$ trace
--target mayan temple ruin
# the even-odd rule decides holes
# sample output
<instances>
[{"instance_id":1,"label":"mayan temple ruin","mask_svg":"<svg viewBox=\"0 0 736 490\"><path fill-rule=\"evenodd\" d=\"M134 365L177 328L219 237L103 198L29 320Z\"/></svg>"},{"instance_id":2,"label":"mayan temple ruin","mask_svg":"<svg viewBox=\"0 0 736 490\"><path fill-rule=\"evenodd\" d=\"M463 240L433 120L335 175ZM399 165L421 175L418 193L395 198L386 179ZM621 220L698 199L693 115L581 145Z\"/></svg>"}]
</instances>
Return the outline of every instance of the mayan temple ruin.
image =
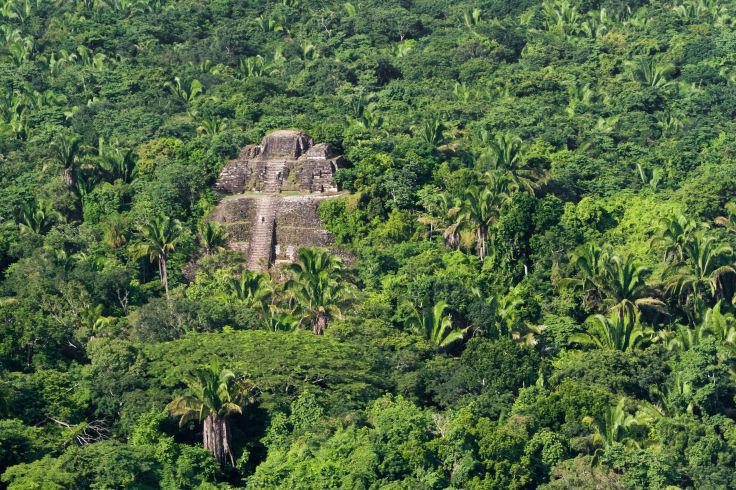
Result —
<instances>
[{"instance_id":1,"label":"mayan temple ruin","mask_svg":"<svg viewBox=\"0 0 736 490\"><path fill-rule=\"evenodd\" d=\"M215 185L216 190L228 194L210 216L224 225L228 233L229 248L247 253L248 269L265 271L275 264L293 262L298 248L310 246L328 246L332 244L332 236L322 225L317 208L319 201L340 195L333 176L343 162L342 157L333 155L329 144L315 144L304 132L292 130L279 130L266 135L259 145L248 145L242 149L239 156L225 165Z\"/></svg>"}]
</instances>

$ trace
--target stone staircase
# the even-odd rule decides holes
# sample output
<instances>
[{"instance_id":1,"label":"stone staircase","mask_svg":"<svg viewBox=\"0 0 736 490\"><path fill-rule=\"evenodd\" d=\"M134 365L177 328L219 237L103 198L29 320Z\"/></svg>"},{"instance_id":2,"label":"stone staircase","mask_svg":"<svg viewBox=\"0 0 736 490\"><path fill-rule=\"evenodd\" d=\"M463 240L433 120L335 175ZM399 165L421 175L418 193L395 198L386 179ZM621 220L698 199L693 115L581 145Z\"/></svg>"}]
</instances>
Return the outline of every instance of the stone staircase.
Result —
<instances>
[{"instance_id":1,"label":"stone staircase","mask_svg":"<svg viewBox=\"0 0 736 490\"><path fill-rule=\"evenodd\" d=\"M256 210L249 240L247 266L251 270L268 271L274 258L274 247L276 210L278 205L278 195L281 191L282 183L285 177L286 165L286 160L276 160L269 163L265 171L266 173L262 190L262 194L257 200Z\"/></svg>"},{"instance_id":2,"label":"stone staircase","mask_svg":"<svg viewBox=\"0 0 736 490\"><path fill-rule=\"evenodd\" d=\"M278 197L274 195L264 195L256 200L256 210L253 224L251 228L247 256L247 268L251 270L266 271L269 269L273 259L274 247L275 217Z\"/></svg>"},{"instance_id":3,"label":"stone staircase","mask_svg":"<svg viewBox=\"0 0 736 490\"><path fill-rule=\"evenodd\" d=\"M281 192L282 185L287 167L286 160L278 160L274 161L271 161L266 168L266 173L263 184L262 191L265 194L277 194Z\"/></svg>"}]
</instances>

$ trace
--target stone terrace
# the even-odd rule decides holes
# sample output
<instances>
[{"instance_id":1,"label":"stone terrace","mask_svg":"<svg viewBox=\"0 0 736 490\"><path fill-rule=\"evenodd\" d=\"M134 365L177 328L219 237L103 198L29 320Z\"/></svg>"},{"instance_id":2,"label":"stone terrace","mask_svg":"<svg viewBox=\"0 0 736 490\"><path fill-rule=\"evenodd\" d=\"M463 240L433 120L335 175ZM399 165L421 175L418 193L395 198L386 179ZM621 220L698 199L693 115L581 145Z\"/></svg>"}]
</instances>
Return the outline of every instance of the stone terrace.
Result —
<instances>
[{"instance_id":1,"label":"stone terrace","mask_svg":"<svg viewBox=\"0 0 736 490\"><path fill-rule=\"evenodd\" d=\"M230 248L247 254L248 269L267 270L274 264L293 262L298 248L310 246L326 247L333 243L333 237L323 226L317 211L318 201L339 196L334 174L343 162L342 157L333 155L328 144L316 144L302 131L282 130L268 134L259 145L249 145L242 149L239 157L225 165L214 187L222 192L236 195L224 198L210 217L224 224L228 233ZM299 195L282 195L281 192L294 193Z\"/></svg>"}]
</instances>

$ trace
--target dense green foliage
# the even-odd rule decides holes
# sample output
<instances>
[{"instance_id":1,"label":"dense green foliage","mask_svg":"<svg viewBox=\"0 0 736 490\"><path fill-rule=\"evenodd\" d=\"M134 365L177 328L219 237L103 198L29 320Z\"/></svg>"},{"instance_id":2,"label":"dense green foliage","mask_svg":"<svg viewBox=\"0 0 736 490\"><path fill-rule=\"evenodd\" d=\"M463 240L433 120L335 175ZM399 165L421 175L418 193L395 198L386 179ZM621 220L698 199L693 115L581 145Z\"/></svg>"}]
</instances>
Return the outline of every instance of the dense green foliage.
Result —
<instances>
[{"instance_id":1,"label":"dense green foliage","mask_svg":"<svg viewBox=\"0 0 736 490\"><path fill-rule=\"evenodd\" d=\"M736 126L736 3L711 0L465 0L257 1L242 0L0 0L0 475L8 489L351 488L736 488ZM272 129L298 128L344 153L347 164L336 176L346 195L321 205L321 218L354 262L313 249L300 250L299 263L271 276L245 271L243 256L225 249L224 229L204 220L218 200L211 186L225 162ZM206 425L208 416L227 418L229 447L215 459Z\"/></svg>"}]
</instances>

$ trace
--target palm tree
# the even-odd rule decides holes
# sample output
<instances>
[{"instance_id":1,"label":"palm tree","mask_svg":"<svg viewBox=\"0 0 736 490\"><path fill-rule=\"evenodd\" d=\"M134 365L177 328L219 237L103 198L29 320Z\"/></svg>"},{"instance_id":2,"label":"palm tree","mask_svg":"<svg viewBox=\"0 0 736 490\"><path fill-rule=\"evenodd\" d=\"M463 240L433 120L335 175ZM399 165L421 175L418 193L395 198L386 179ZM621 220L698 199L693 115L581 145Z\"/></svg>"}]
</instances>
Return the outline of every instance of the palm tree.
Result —
<instances>
[{"instance_id":1,"label":"palm tree","mask_svg":"<svg viewBox=\"0 0 736 490\"><path fill-rule=\"evenodd\" d=\"M671 330L665 330L658 332L658 338L663 339L663 345L670 351L687 351L700 345L700 341L708 335L707 329L702 324L693 328L684 325L678 325Z\"/></svg>"},{"instance_id":2,"label":"palm tree","mask_svg":"<svg viewBox=\"0 0 736 490\"><path fill-rule=\"evenodd\" d=\"M177 220L172 220L165 216L157 216L141 226L140 231L142 240L135 246L134 250L136 257L148 256L151 262L157 260L159 269L160 279L164 287L167 300L170 299L169 292L167 265L168 254L175 249L176 243L181 236L182 232L182 228L181 223Z\"/></svg>"},{"instance_id":3,"label":"palm tree","mask_svg":"<svg viewBox=\"0 0 736 490\"><path fill-rule=\"evenodd\" d=\"M85 328L85 333L87 334L96 335L106 326L110 323L112 317L106 317L102 315L103 309L103 305L100 304L95 307L89 306L81 311L80 320L81 326Z\"/></svg>"},{"instance_id":4,"label":"palm tree","mask_svg":"<svg viewBox=\"0 0 736 490\"><path fill-rule=\"evenodd\" d=\"M471 229L475 231L477 252L482 261L487 255L487 246L490 226L498 219L501 208L508 198L508 179L502 176L495 175L490 184L482 189L476 186L472 186L466 190L464 198L457 207L452 208L448 215L456 220L448 230L448 234L455 234L464 229Z\"/></svg>"},{"instance_id":5,"label":"palm tree","mask_svg":"<svg viewBox=\"0 0 736 490\"><path fill-rule=\"evenodd\" d=\"M47 203L41 202L35 202L33 203L27 203L21 208L18 221L19 227L22 233L33 233L42 235L49 231L53 223L55 217L59 215Z\"/></svg>"},{"instance_id":6,"label":"palm tree","mask_svg":"<svg viewBox=\"0 0 736 490\"><path fill-rule=\"evenodd\" d=\"M680 214L669 218L665 218L660 221L660 229L657 235L652 240L652 245L660 245L664 250L664 261L669 264L683 260L686 246L699 226L696 222L687 218L686 216Z\"/></svg>"},{"instance_id":7,"label":"palm tree","mask_svg":"<svg viewBox=\"0 0 736 490\"><path fill-rule=\"evenodd\" d=\"M679 113L662 113L657 116L657 125L661 130L661 137L673 136L677 131L682 129L688 120L683 114ZM657 168L658 173L657 178L662 179L662 168ZM653 178L655 177L653 171Z\"/></svg>"},{"instance_id":8,"label":"palm tree","mask_svg":"<svg viewBox=\"0 0 736 490\"><path fill-rule=\"evenodd\" d=\"M523 337L521 330L523 322L519 318L520 309L524 306L524 300L512 291L503 297L493 296L486 299L486 305L491 306L495 313L495 330L494 334L497 336L509 336L513 339Z\"/></svg>"},{"instance_id":9,"label":"palm tree","mask_svg":"<svg viewBox=\"0 0 736 490\"><path fill-rule=\"evenodd\" d=\"M98 157L98 166L105 179L109 182L113 183L118 180L128 184L135 178L136 172L134 155L132 151L128 149L115 148L110 150L102 151Z\"/></svg>"},{"instance_id":10,"label":"palm tree","mask_svg":"<svg viewBox=\"0 0 736 490\"><path fill-rule=\"evenodd\" d=\"M350 3L351 2L347 2L343 4L344 8L348 17L351 18L355 18L357 14L357 10L354 4Z\"/></svg>"},{"instance_id":11,"label":"palm tree","mask_svg":"<svg viewBox=\"0 0 736 490\"><path fill-rule=\"evenodd\" d=\"M637 314L643 306L663 311L664 303L652 296L653 292L651 287L647 284L646 279L650 271L647 267L639 266L635 259L631 256L622 257L618 255L612 255L605 249L590 243L578 248L571 256L571 260L579 269L577 277L564 279L561 283L563 287L568 285L580 288L583 292L585 307L596 307L607 305L608 312L616 312L620 316Z\"/></svg>"},{"instance_id":12,"label":"palm tree","mask_svg":"<svg viewBox=\"0 0 736 490\"><path fill-rule=\"evenodd\" d=\"M707 4L711 2L698 1L698 2L693 1L672 7L672 11L684 22L689 22L702 16L707 13Z\"/></svg>"},{"instance_id":13,"label":"palm tree","mask_svg":"<svg viewBox=\"0 0 736 490\"><path fill-rule=\"evenodd\" d=\"M348 117L349 124L354 127L368 130L375 129L379 129L383 126L384 120L382 116L376 110L375 104L371 103L364 107L356 107L353 109L359 109L359 114L355 117Z\"/></svg>"},{"instance_id":14,"label":"palm tree","mask_svg":"<svg viewBox=\"0 0 736 490\"><path fill-rule=\"evenodd\" d=\"M83 207L85 204L89 195L94 189L98 182L97 176L90 172L81 171L82 169L77 173L76 183L72 191L75 193Z\"/></svg>"},{"instance_id":15,"label":"palm tree","mask_svg":"<svg viewBox=\"0 0 736 490\"><path fill-rule=\"evenodd\" d=\"M632 76L634 80L639 82L643 85L654 88L667 86L670 82L668 78L675 68L672 64L659 62L653 57L643 58L629 64Z\"/></svg>"},{"instance_id":16,"label":"palm tree","mask_svg":"<svg viewBox=\"0 0 736 490\"><path fill-rule=\"evenodd\" d=\"M568 105L566 111L570 117L574 117L579 107L588 107L595 103L597 99L596 94L590 83L585 83L582 81L576 81L568 86L567 89L569 96Z\"/></svg>"},{"instance_id":17,"label":"palm tree","mask_svg":"<svg viewBox=\"0 0 736 490\"><path fill-rule=\"evenodd\" d=\"M723 313L721 310L722 301L718 301L714 307L708 309L703 316L701 321L692 328L685 325L679 325L673 330L659 332L659 337L664 340L664 344L668 350L674 350L687 351L699 345L702 340L708 337L712 337L720 341L723 346L731 350L736 350L736 318L730 313Z\"/></svg>"},{"instance_id":18,"label":"palm tree","mask_svg":"<svg viewBox=\"0 0 736 490\"><path fill-rule=\"evenodd\" d=\"M227 118L210 117L202 120L197 128L198 133L203 134L209 136L215 136L228 128Z\"/></svg>"},{"instance_id":19,"label":"palm tree","mask_svg":"<svg viewBox=\"0 0 736 490\"><path fill-rule=\"evenodd\" d=\"M641 306L662 310L664 305L662 301L650 296L651 290L645 280L650 271L647 267L639 266L633 256L621 257L614 254L606 265L601 286L604 297L604 303L609 305L609 311L617 312L620 317L637 314Z\"/></svg>"},{"instance_id":20,"label":"palm tree","mask_svg":"<svg viewBox=\"0 0 736 490\"><path fill-rule=\"evenodd\" d=\"M628 435L631 427L636 423L635 417L626 410L626 397L621 397L616 405L610 406L601 416L595 417L587 417L583 418L583 422L592 426L594 431L592 438L592 443L602 445L603 453L615 443L630 444L634 441ZM600 455L601 447L594 454L592 464L597 464L600 460Z\"/></svg>"},{"instance_id":21,"label":"palm tree","mask_svg":"<svg viewBox=\"0 0 736 490\"><path fill-rule=\"evenodd\" d=\"M414 48L416 44L416 40L412 39L408 39L399 42L392 46L390 50L392 55L398 58L404 57L411 52Z\"/></svg>"},{"instance_id":22,"label":"palm tree","mask_svg":"<svg viewBox=\"0 0 736 490\"><path fill-rule=\"evenodd\" d=\"M580 246L571 254L570 260L579 270L577 277L563 279L560 285L563 287L571 286L580 288L583 293L583 299L584 305L588 308L592 308L598 305L602 300L600 284L600 279L604 273L605 267L609 260L609 256L608 252L596 244L591 242Z\"/></svg>"},{"instance_id":23,"label":"palm tree","mask_svg":"<svg viewBox=\"0 0 736 490\"><path fill-rule=\"evenodd\" d=\"M559 31L565 34L576 34L580 29L579 25L583 18L582 14L578 12L577 7L573 5L567 0L562 0L550 1L543 2L543 12L545 19L544 23L546 28L551 31Z\"/></svg>"},{"instance_id":24,"label":"palm tree","mask_svg":"<svg viewBox=\"0 0 736 490\"><path fill-rule=\"evenodd\" d=\"M245 404L255 402L255 386L251 381L236 377L234 373L227 369L220 370L215 367L195 369L192 374L185 379L189 393L174 399L167 406L168 412L173 416L180 417L179 426L183 426L192 420L204 421L203 434L203 443L205 448L210 452L221 465L227 462L234 466L234 458L231 447L231 435L229 417L235 413L242 414L242 408Z\"/></svg>"},{"instance_id":25,"label":"palm tree","mask_svg":"<svg viewBox=\"0 0 736 490\"><path fill-rule=\"evenodd\" d=\"M726 280L729 275L732 279L736 273L736 269L730 261L734 253L730 246L718 244L715 238L702 231L694 234L684 247L684 258L681 262L674 264L664 274L669 277L667 284L667 288L675 293L685 305L693 304L693 312L692 319L698 316L698 312L704 307L704 295L708 293L713 300L722 297L726 287Z\"/></svg>"},{"instance_id":26,"label":"palm tree","mask_svg":"<svg viewBox=\"0 0 736 490\"><path fill-rule=\"evenodd\" d=\"M463 19L464 23L468 28L472 30L481 22L482 12L479 8L475 8L471 10L467 8L463 13Z\"/></svg>"},{"instance_id":27,"label":"palm tree","mask_svg":"<svg viewBox=\"0 0 736 490\"><path fill-rule=\"evenodd\" d=\"M663 173L662 169L658 167L651 170L651 171L646 168L639 163L636 164L637 174L642 185L649 186L652 190L656 191L663 178Z\"/></svg>"},{"instance_id":28,"label":"palm tree","mask_svg":"<svg viewBox=\"0 0 736 490\"><path fill-rule=\"evenodd\" d=\"M445 139L444 136L445 125L442 119L438 115L434 115L419 128L421 138L431 147L435 148L441 145Z\"/></svg>"},{"instance_id":29,"label":"palm tree","mask_svg":"<svg viewBox=\"0 0 736 490\"><path fill-rule=\"evenodd\" d=\"M616 313L609 317L599 314L593 316L592 327L588 333L578 333L570 336L570 342L585 345L590 345L600 349L606 349L617 350L626 352L634 349L645 340L649 330L643 327L638 314L632 316L628 314L622 316Z\"/></svg>"},{"instance_id":30,"label":"palm tree","mask_svg":"<svg viewBox=\"0 0 736 490\"><path fill-rule=\"evenodd\" d=\"M77 261L81 258L87 255L83 252L79 254L70 255L62 248L55 248L48 245L43 246L44 255L57 267L66 274L72 271ZM94 264L94 260L90 261Z\"/></svg>"},{"instance_id":31,"label":"palm tree","mask_svg":"<svg viewBox=\"0 0 736 490\"><path fill-rule=\"evenodd\" d=\"M510 133L500 133L495 135L494 141L487 141L490 151L491 163L494 170L508 175L517 188L522 189L526 189L531 195L539 188L539 184L547 179L547 172L532 165L523 157L524 149L522 140L517 136Z\"/></svg>"},{"instance_id":32,"label":"palm tree","mask_svg":"<svg viewBox=\"0 0 736 490\"><path fill-rule=\"evenodd\" d=\"M319 57L319 53L316 46L309 41L305 40L300 46L301 50L299 54L301 59L305 61L317 59Z\"/></svg>"},{"instance_id":33,"label":"palm tree","mask_svg":"<svg viewBox=\"0 0 736 490\"><path fill-rule=\"evenodd\" d=\"M736 348L736 318L733 314L721 312L722 301L718 301L714 307L708 309L705 314L701 323L701 328L704 328L709 334L732 348Z\"/></svg>"},{"instance_id":34,"label":"palm tree","mask_svg":"<svg viewBox=\"0 0 736 490\"><path fill-rule=\"evenodd\" d=\"M289 265L288 270L293 277L285 284L285 289L295 303L294 310L305 320L310 322L314 333L318 335L323 334L328 325L331 318L342 315L340 307L348 300L348 291L342 280L345 274L341 259L315 247L298 249L298 262Z\"/></svg>"},{"instance_id":35,"label":"palm tree","mask_svg":"<svg viewBox=\"0 0 736 490\"><path fill-rule=\"evenodd\" d=\"M52 156L53 161L59 164L63 170L63 178L66 184L71 187L76 184L76 176L80 159L80 144L81 140L79 136L69 133L65 133L58 136L56 140L51 144Z\"/></svg>"},{"instance_id":36,"label":"palm tree","mask_svg":"<svg viewBox=\"0 0 736 490\"><path fill-rule=\"evenodd\" d=\"M582 23L580 31L590 38L598 38L607 33L610 27L610 19L605 8L601 8L598 12L593 11L588 13L588 19Z\"/></svg>"},{"instance_id":37,"label":"palm tree","mask_svg":"<svg viewBox=\"0 0 736 490\"><path fill-rule=\"evenodd\" d=\"M175 77L173 82L167 82L163 85L168 88L174 94L188 104L190 103L199 95L204 91L204 87L200 81L196 79L189 81L183 80L179 77Z\"/></svg>"},{"instance_id":38,"label":"palm tree","mask_svg":"<svg viewBox=\"0 0 736 490\"><path fill-rule=\"evenodd\" d=\"M269 282L269 278L267 274L248 270L243 270L239 278L232 278L229 283L232 297L250 306L255 306L259 305L263 308L272 292Z\"/></svg>"},{"instance_id":39,"label":"palm tree","mask_svg":"<svg viewBox=\"0 0 736 490\"><path fill-rule=\"evenodd\" d=\"M692 415L694 410L694 403L692 402L693 386L692 382L685 381L681 372L675 372L670 379L660 386L653 386L651 390L651 395L658 401L656 406L660 413L670 416L682 411L684 406L684 412Z\"/></svg>"},{"instance_id":40,"label":"palm tree","mask_svg":"<svg viewBox=\"0 0 736 490\"><path fill-rule=\"evenodd\" d=\"M430 239L438 229L447 229L449 211L456 205L445 191L444 193L435 187L428 186L424 189L420 190L418 194L420 206L426 211L418 215L417 222L430 226L427 236Z\"/></svg>"},{"instance_id":41,"label":"palm tree","mask_svg":"<svg viewBox=\"0 0 736 490\"><path fill-rule=\"evenodd\" d=\"M494 339L502 337L507 337L516 342L532 346L538 345L539 338L547 327L543 325L536 325L522 321L519 317L519 311L525 303L514 290L503 296L484 296L480 288L474 286L471 290L474 297L483 302L488 309L493 312L494 321L492 326L483 334Z\"/></svg>"},{"instance_id":42,"label":"palm tree","mask_svg":"<svg viewBox=\"0 0 736 490\"><path fill-rule=\"evenodd\" d=\"M107 221L104 222L102 226L103 232L103 238L106 244L112 248L116 249L125 244L127 240L126 233L129 225L127 219L117 214L108 217Z\"/></svg>"},{"instance_id":43,"label":"palm tree","mask_svg":"<svg viewBox=\"0 0 736 490\"><path fill-rule=\"evenodd\" d=\"M198 227L198 237L200 244L204 249L206 254L210 255L216 252L223 250L226 242L226 234L224 228L220 223L213 221L202 221Z\"/></svg>"},{"instance_id":44,"label":"palm tree","mask_svg":"<svg viewBox=\"0 0 736 490\"><path fill-rule=\"evenodd\" d=\"M241 77L251 78L254 77L260 77L264 75L266 70L266 61L260 54L255 56L239 60L238 72Z\"/></svg>"},{"instance_id":45,"label":"palm tree","mask_svg":"<svg viewBox=\"0 0 736 490\"><path fill-rule=\"evenodd\" d=\"M730 202L726 204L725 208L727 212L727 216L720 216L715 218L715 223L726 228L731 234L736 234L736 202Z\"/></svg>"},{"instance_id":46,"label":"palm tree","mask_svg":"<svg viewBox=\"0 0 736 490\"><path fill-rule=\"evenodd\" d=\"M265 32L281 32L288 31L284 26L284 25L278 21L280 20L273 17L270 17L267 19L261 16L255 18L256 24ZM286 19L280 19L284 21Z\"/></svg>"},{"instance_id":47,"label":"palm tree","mask_svg":"<svg viewBox=\"0 0 736 490\"><path fill-rule=\"evenodd\" d=\"M466 83L455 82L453 89L453 93L457 99L465 103L468 103L473 93L468 87Z\"/></svg>"},{"instance_id":48,"label":"palm tree","mask_svg":"<svg viewBox=\"0 0 736 490\"><path fill-rule=\"evenodd\" d=\"M647 427L653 419L658 418L658 414L643 404L638 404L636 414L631 413L626 409L627 397L621 397L616 404L611 406L600 416L583 418L583 422L592 426L594 431L591 439L593 443L601 446L594 453L591 464L600 464L600 456L616 444L621 444L627 447L640 447L633 435L634 429L638 427Z\"/></svg>"},{"instance_id":49,"label":"palm tree","mask_svg":"<svg viewBox=\"0 0 736 490\"><path fill-rule=\"evenodd\" d=\"M266 328L275 332L281 331L290 332L295 331L298 327L300 322L299 318L288 313L281 311L273 305L271 304L265 317Z\"/></svg>"},{"instance_id":50,"label":"palm tree","mask_svg":"<svg viewBox=\"0 0 736 490\"><path fill-rule=\"evenodd\" d=\"M451 315L444 313L448 305L443 301L439 301L432 308L426 307L421 309L421 311L411 304L407 303L411 311L411 315L405 322L406 326L413 330L418 334L423 336L433 344L440 348L444 348L458 341L462 340L468 328L463 329L453 328Z\"/></svg>"}]
</instances>

